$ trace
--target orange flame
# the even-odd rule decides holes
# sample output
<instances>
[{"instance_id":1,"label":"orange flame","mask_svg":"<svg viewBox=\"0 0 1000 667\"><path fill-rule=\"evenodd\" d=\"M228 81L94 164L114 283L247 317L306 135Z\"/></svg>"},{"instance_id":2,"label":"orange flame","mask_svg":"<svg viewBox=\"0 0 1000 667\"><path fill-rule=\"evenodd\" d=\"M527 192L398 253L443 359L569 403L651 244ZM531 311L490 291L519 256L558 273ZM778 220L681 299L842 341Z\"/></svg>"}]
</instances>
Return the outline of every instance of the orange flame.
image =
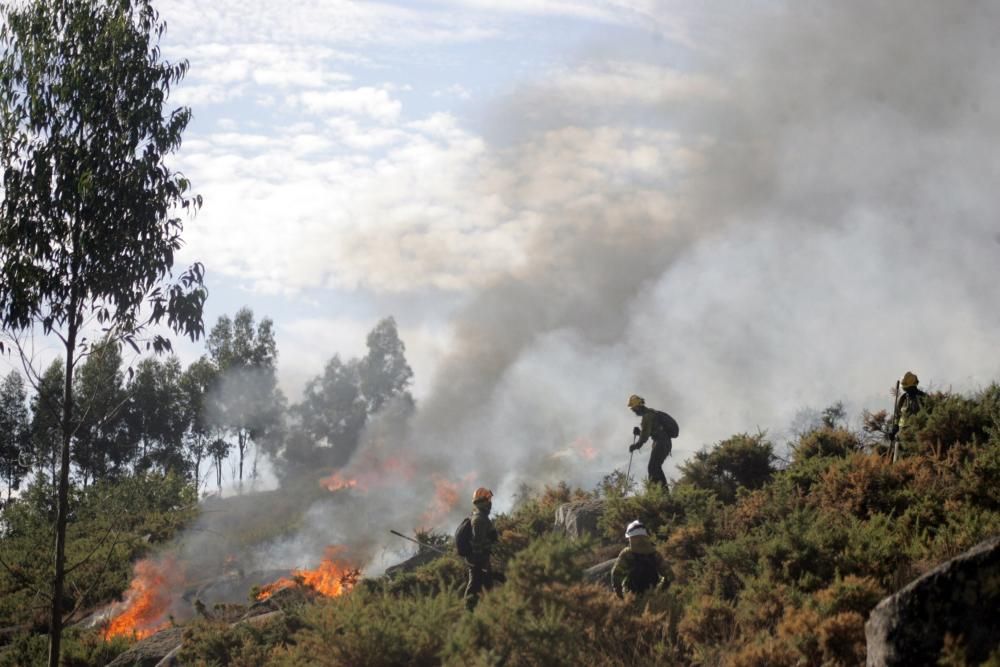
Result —
<instances>
[{"instance_id":1,"label":"orange flame","mask_svg":"<svg viewBox=\"0 0 1000 667\"><path fill-rule=\"evenodd\" d=\"M165 619L172 601L172 593L182 581L182 576L176 563L171 557L157 563L147 559L137 562L134 568L134 577L117 614L108 624L102 634L106 640L120 635L143 639L170 625Z\"/></svg>"},{"instance_id":2,"label":"orange flame","mask_svg":"<svg viewBox=\"0 0 1000 667\"><path fill-rule=\"evenodd\" d=\"M298 585L302 585L310 588L327 597L335 597L343 594L352 589L360 577L360 570L350 565L341 555L342 547L330 546L326 549L324 557L319 566L313 570L294 570L291 577L284 577L263 587L257 595L257 600L266 600L278 591Z\"/></svg>"},{"instance_id":3,"label":"orange flame","mask_svg":"<svg viewBox=\"0 0 1000 667\"><path fill-rule=\"evenodd\" d=\"M321 479L319 484L331 492L335 492L344 489L351 489L358 486L358 480L351 478L344 478L338 471Z\"/></svg>"},{"instance_id":4,"label":"orange flame","mask_svg":"<svg viewBox=\"0 0 1000 667\"><path fill-rule=\"evenodd\" d=\"M458 484L439 477L434 476L435 494L431 507L421 515L421 520L424 526L432 526L447 516L452 509L457 506L459 499L459 488Z\"/></svg>"},{"instance_id":5,"label":"orange flame","mask_svg":"<svg viewBox=\"0 0 1000 667\"><path fill-rule=\"evenodd\" d=\"M599 452L592 444L589 438L584 437L580 437L575 440L570 445L578 454L581 458L587 461L591 461L595 459Z\"/></svg>"},{"instance_id":6,"label":"orange flame","mask_svg":"<svg viewBox=\"0 0 1000 667\"><path fill-rule=\"evenodd\" d=\"M363 458L355 467L365 470L353 477L344 476L340 471L336 471L320 480L320 485L330 491L335 492L347 489L356 489L363 492L398 481L407 481L413 478L415 474L415 468L410 462L400 457L391 456L381 460L371 457Z\"/></svg>"}]
</instances>

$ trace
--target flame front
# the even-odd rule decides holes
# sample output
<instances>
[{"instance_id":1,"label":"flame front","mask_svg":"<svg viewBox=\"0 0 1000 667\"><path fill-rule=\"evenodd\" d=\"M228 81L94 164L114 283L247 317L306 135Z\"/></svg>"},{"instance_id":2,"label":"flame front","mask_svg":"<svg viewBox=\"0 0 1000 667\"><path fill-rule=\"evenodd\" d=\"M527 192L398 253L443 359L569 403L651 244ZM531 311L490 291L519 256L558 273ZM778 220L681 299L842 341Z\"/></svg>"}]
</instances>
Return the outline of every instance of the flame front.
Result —
<instances>
[{"instance_id":1,"label":"flame front","mask_svg":"<svg viewBox=\"0 0 1000 667\"><path fill-rule=\"evenodd\" d=\"M360 570L350 565L341 555L342 547L329 546L326 550L324 557L319 566L313 570L294 570L291 577L284 577L262 588L257 595L257 600L266 600L278 591L298 585L306 586L327 597L335 597L350 591L360 578Z\"/></svg>"},{"instance_id":2,"label":"flame front","mask_svg":"<svg viewBox=\"0 0 1000 667\"><path fill-rule=\"evenodd\" d=\"M424 526L433 526L446 517L459 503L459 484L436 476L434 478L435 492L431 507L421 517Z\"/></svg>"},{"instance_id":3,"label":"flame front","mask_svg":"<svg viewBox=\"0 0 1000 667\"><path fill-rule=\"evenodd\" d=\"M358 480L351 478L345 478L336 471L330 475L321 479L319 484L331 492L335 492L345 489L357 488L358 484Z\"/></svg>"},{"instance_id":4,"label":"flame front","mask_svg":"<svg viewBox=\"0 0 1000 667\"><path fill-rule=\"evenodd\" d=\"M139 561L134 568L134 576L118 613L111 619L103 633L105 640L121 635L141 639L154 634L168 625L166 619L172 600L173 591L180 583L182 578L175 561L169 558L157 563L147 559Z\"/></svg>"}]
</instances>

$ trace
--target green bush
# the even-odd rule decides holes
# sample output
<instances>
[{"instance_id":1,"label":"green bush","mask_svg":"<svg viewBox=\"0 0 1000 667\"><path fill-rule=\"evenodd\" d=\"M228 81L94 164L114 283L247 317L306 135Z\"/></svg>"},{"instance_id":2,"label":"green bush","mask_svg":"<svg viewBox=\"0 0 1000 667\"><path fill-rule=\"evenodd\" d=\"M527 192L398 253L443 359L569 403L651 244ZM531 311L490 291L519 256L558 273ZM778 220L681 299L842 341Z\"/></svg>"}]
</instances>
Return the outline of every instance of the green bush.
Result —
<instances>
[{"instance_id":1,"label":"green bush","mask_svg":"<svg viewBox=\"0 0 1000 667\"><path fill-rule=\"evenodd\" d=\"M719 442L709 451L700 451L680 466L681 476L680 482L711 491L724 503L730 504L735 501L740 488L751 490L759 488L768 482L775 471L774 464L773 444L761 433L754 435L744 433Z\"/></svg>"},{"instance_id":2,"label":"green bush","mask_svg":"<svg viewBox=\"0 0 1000 667\"><path fill-rule=\"evenodd\" d=\"M862 444L857 435L843 428L836 428L824 427L803 434L793 446L793 463L800 463L811 458L824 457L837 457L842 458L862 449Z\"/></svg>"},{"instance_id":3,"label":"green bush","mask_svg":"<svg viewBox=\"0 0 1000 667\"><path fill-rule=\"evenodd\" d=\"M602 665L662 664L669 651L667 614L663 612L640 611L602 587L578 583L581 572L578 560L583 547L554 536L536 542L513 559L508 572L508 583L484 596L473 614L467 614L449 640L443 655L445 664L464 665L516 664L521 665L589 664Z\"/></svg>"},{"instance_id":4,"label":"green bush","mask_svg":"<svg viewBox=\"0 0 1000 667\"><path fill-rule=\"evenodd\" d=\"M450 592L440 592L434 595L398 596L385 591L372 591L359 587L349 594L326 600L305 608L301 615L302 628L292 636L288 647L277 650L268 664L292 666L314 666L390 667L397 665L437 665L448 633L467 613L460 597Z\"/></svg>"},{"instance_id":5,"label":"green bush","mask_svg":"<svg viewBox=\"0 0 1000 667\"><path fill-rule=\"evenodd\" d=\"M287 612L258 618L234 626L227 622L199 619L185 627L183 647L178 656L180 664L200 667L219 666L238 667L253 667L270 663L289 644L292 634L302 626L297 614Z\"/></svg>"}]
</instances>

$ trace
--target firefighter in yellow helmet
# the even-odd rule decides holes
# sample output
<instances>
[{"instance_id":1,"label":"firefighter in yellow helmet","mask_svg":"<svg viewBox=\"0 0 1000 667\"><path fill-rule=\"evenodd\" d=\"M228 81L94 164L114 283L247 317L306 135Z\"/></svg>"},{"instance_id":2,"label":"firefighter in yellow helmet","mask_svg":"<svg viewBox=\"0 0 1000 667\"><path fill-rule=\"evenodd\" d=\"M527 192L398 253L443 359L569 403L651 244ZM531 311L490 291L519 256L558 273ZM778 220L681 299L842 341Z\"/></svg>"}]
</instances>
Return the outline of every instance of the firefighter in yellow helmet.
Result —
<instances>
[{"instance_id":1,"label":"firefighter in yellow helmet","mask_svg":"<svg viewBox=\"0 0 1000 667\"><path fill-rule=\"evenodd\" d=\"M627 405L637 416L641 417L641 426L633 428L633 435L639 437L630 447L630 453L640 449L650 438L653 443L647 470L650 481L661 484L665 488L668 484L662 468L663 463L672 450L672 438L678 437L679 431L678 423L667 413L649 408L645 404L645 400L639 396L634 394L629 397Z\"/></svg>"},{"instance_id":2,"label":"firefighter in yellow helmet","mask_svg":"<svg viewBox=\"0 0 1000 667\"><path fill-rule=\"evenodd\" d=\"M908 370L901 379L899 386L903 391L897 399L894 414L894 421L890 432L893 443L893 462L899 459L899 444L897 438L900 431L904 430L908 422L923 406L926 393L918 388L919 380L916 374Z\"/></svg>"}]
</instances>

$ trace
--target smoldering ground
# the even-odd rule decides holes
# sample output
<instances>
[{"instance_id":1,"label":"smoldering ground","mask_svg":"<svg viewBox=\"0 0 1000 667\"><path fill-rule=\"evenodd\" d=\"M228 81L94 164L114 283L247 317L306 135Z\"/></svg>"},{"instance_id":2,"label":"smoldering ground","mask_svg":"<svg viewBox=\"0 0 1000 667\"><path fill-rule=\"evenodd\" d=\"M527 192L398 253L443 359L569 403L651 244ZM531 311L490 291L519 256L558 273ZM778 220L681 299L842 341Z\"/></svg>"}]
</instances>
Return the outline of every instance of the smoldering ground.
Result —
<instances>
[{"instance_id":1,"label":"smoldering ground","mask_svg":"<svg viewBox=\"0 0 1000 667\"><path fill-rule=\"evenodd\" d=\"M442 479L459 487L459 513L477 485L494 487L502 510L520 485L560 481L590 485L626 460L632 422L624 401L634 391L676 416L682 428L667 475L688 453L736 432L768 428L778 439L800 409L845 401L849 413L887 406L893 380L910 368L933 388L975 389L998 377L1000 229L995 191L999 158L994 148L1000 128L1000 43L992 34L1000 8L969 2L929 2L783 3L734 7L721 28L702 16L699 42L685 52L685 71L712 82L710 95L642 97L643 112L628 112L628 128L613 120L621 98L574 106L564 90L547 97L543 87L531 86L529 115L518 93L500 102L509 143L490 158L502 173L495 191L511 221L532 220L530 237L508 273L480 289L453 321L454 346L412 419L381 432L376 424L342 474L351 478L398 458L407 461L406 475L388 474L385 484L340 492L359 501L321 499L309 510L294 537L272 543L259 557L298 564L331 542L363 544L368 559L392 539L385 531L420 526ZM521 126L520 119L545 117L547 103L565 127ZM451 529L454 513L441 516L437 528Z\"/></svg>"}]
</instances>

